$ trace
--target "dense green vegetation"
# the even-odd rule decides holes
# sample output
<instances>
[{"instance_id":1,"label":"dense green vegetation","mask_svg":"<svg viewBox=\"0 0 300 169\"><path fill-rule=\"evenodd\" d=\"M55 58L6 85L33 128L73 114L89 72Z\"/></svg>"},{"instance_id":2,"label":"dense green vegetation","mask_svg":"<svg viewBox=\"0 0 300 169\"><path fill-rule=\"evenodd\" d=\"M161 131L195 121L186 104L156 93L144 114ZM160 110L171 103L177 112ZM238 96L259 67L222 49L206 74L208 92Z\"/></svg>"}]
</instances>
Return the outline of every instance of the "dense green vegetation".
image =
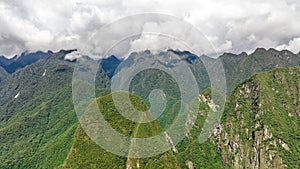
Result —
<instances>
[{"instance_id":1,"label":"dense green vegetation","mask_svg":"<svg viewBox=\"0 0 300 169\"><path fill-rule=\"evenodd\" d=\"M143 71L137 74L133 79L129 87L129 91L134 94L139 96L144 100L145 104L149 107L151 106L149 99L149 95L150 95L152 90L158 89L165 93L166 101L166 106L160 117L157 119L161 126L163 130L166 130L170 124L172 124L173 121L176 116L179 112L180 106L181 96L179 87L176 82L175 79L165 72L157 69L148 69L145 71Z\"/></svg>"},{"instance_id":2,"label":"dense green vegetation","mask_svg":"<svg viewBox=\"0 0 300 169\"><path fill-rule=\"evenodd\" d=\"M0 162L0 168L53 168L62 164L70 149L73 143L74 134L78 124L78 121L73 106L71 84L74 63L66 61L63 58L67 51L62 51L45 58L25 68L20 70L9 76L0 86ZM108 78L102 73L103 76L100 78ZM107 84L102 84L103 87Z\"/></svg>"},{"instance_id":3,"label":"dense green vegetation","mask_svg":"<svg viewBox=\"0 0 300 169\"><path fill-rule=\"evenodd\" d=\"M216 126L211 126L213 135L203 144L199 144L199 136L212 105L218 107L219 100L211 100L208 75L202 62L189 52L167 51L174 53L187 62L195 75L201 92L200 97L200 110L193 128L182 141L166 153L149 158L140 159L119 157L103 149L92 141L79 124L73 107L71 85L72 75L75 62L70 62L63 59L67 51L63 51L44 58L33 64L8 75L4 72L1 76L1 66L0 70L0 78L7 77L4 81L0 82L0 168L124 168L128 167L137 168L250 168L258 167L263 168L298 168L300 164L300 132L300 117L300 86L299 79L300 67L281 68L268 72L256 74L256 73L280 67L287 67L300 64L299 56L287 51L282 51L258 49L251 56L244 53L239 55L225 54L220 57L224 63L229 91L233 91L227 101L221 123ZM153 89L161 89L166 95L167 105L162 115L156 120L150 123L135 123L123 117L117 110L113 102L110 89L105 88L110 85L110 81L103 71L99 69L96 81L96 94L99 107L105 118L114 129L128 136L141 138L153 136L163 132L176 120L181 95L174 79L164 72L153 69L141 72L131 82L129 90L131 103L139 110L149 111L150 102L147 97ZM167 54L161 52L162 56Z\"/></svg>"},{"instance_id":4,"label":"dense green vegetation","mask_svg":"<svg viewBox=\"0 0 300 169\"><path fill-rule=\"evenodd\" d=\"M8 74L1 66L0 69L0 84L8 75Z\"/></svg>"},{"instance_id":5,"label":"dense green vegetation","mask_svg":"<svg viewBox=\"0 0 300 169\"><path fill-rule=\"evenodd\" d=\"M20 111L12 116L9 120L1 122L0 138L1 150L1 168L28 168L53 167L61 164L71 145L74 132L75 131L77 122L75 113L72 109L72 104L71 99L65 99L70 97L70 91L63 87L62 90L57 92L56 94L48 97L49 101L37 103L37 100L29 101L28 103L21 107L24 111ZM30 104L34 104L34 108L30 110Z\"/></svg>"}]
</instances>

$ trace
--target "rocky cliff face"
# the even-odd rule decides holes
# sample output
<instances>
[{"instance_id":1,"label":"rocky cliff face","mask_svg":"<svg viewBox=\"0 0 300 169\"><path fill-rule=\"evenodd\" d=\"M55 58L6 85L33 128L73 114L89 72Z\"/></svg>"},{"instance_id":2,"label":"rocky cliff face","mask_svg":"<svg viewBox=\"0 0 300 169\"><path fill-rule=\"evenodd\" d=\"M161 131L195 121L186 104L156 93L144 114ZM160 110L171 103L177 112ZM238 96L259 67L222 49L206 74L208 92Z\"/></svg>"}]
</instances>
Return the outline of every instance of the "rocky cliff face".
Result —
<instances>
[{"instance_id":1,"label":"rocky cliff face","mask_svg":"<svg viewBox=\"0 0 300 169\"><path fill-rule=\"evenodd\" d=\"M235 168L295 168L299 167L300 161L299 151L300 147L299 140L299 134L300 125L299 120L300 116L299 111L299 92L300 88L299 79L300 68L291 68L289 69L278 69L270 72L258 74L237 88L232 96L228 99L222 121L220 125L216 126L213 138L211 139L221 152L222 158L226 164Z\"/></svg>"}]
</instances>

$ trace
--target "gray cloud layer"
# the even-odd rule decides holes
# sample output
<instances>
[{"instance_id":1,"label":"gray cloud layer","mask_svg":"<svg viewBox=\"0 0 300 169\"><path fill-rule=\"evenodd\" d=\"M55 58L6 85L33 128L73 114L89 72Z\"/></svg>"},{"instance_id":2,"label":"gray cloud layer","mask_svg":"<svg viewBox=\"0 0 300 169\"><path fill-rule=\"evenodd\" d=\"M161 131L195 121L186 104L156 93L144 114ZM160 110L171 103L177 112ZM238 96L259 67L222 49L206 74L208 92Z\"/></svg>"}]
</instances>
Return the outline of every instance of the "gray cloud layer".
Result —
<instances>
[{"instance_id":1,"label":"gray cloud layer","mask_svg":"<svg viewBox=\"0 0 300 169\"><path fill-rule=\"evenodd\" d=\"M157 12L172 15L183 19L194 25L207 36L219 53L226 52L231 52L238 53L244 51L249 52L258 47L284 49L288 49L294 52L299 52L300 46L300 25L299 21L300 15L300 1L296 0L251 0L247 1L235 0L208 0L204 1L188 0L142 0L89 0L85 1L67 0L62 1L30 0L19 1L13 0L5 0L0 2L0 55L5 55L9 57L27 50L33 51L40 50L54 50L73 48L81 48L92 34L104 25L126 16L148 12L154 13ZM142 50L147 47L148 42L157 43L152 47L155 49L173 47L168 42L163 40L157 46L158 40L142 35L130 42L131 49L136 50ZM149 24L144 26L145 30ZM169 26L174 29L174 25Z\"/></svg>"}]
</instances>

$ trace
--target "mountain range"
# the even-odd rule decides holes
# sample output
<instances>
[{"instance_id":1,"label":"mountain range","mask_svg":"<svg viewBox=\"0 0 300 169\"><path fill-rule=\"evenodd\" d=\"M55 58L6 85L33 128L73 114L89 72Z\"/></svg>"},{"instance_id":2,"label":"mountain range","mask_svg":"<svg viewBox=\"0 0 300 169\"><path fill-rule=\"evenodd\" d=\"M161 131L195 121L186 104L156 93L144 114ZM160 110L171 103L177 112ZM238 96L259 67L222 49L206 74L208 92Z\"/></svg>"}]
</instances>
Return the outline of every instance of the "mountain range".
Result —
<instances>
[{"instance_id":1,"label":"mountain range","mask_svg":"<svg viewBox=\"0 0 300 169\"><path fill-rule=\"evenodd\" d=\"M106 151L93 142L79 124L72 102L72 81L73 71L76 61L67 61L64 57L75 50L62 50L56 53L50 52L25 53L12 59L0 58L0 168L297 168L300 164L300 148L299 141L300 137L299 76L300 54L295 54L287 50L279 51L272 49L267 50L260 48L250 54L242 53L238 55L226 53L219 57L223 64L227 82L228 96L221 122L212 128L212 135L205 143L199 143L198 137L212 105L217 106L218 102L210 97L210 81L204 65L201 59L207 59L213 64L216 60L203 56L197 56L187 51L180 51L170 50L159 53L159 57L175 55L182 61L188 64L194 74L199 87L200 111L193 128L183 140L171 150L155 157L140 159L120 157ZM133 103L139 109L149 109L149 102L146 96L140 94L158 87L165 90L167 94L175 97L168 97L169 104L160 119L146 125L140 125L129 121L121 116L114 106L110 92L110 80L118 66L123 61L113 56L98 61L100 66L96 79L96 93L98 104L102 106L103 114L113 127L119 131L135 137L146 137L157 134L167 127L177 116L169 116L170 110L177 108L176 91L176 87L167 86L175 81L166 74L162 74L153 70L143 72L135 77L130 88ZM137 53L141 55L154 55L148 51ZM147 83L151 79L157 80L157 84Z\"/></svg>"}]
</instances>

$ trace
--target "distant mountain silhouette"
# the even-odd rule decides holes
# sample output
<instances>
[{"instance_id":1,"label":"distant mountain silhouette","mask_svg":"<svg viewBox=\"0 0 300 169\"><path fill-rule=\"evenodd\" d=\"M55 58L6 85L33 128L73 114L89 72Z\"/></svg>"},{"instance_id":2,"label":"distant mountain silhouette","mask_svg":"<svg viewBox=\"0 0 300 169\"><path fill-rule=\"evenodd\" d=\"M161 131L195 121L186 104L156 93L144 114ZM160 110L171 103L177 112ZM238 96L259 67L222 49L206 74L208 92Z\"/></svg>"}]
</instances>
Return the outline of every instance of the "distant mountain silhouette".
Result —
<instances>
[{"instance_id":1,"label":"distant mountain silhouette","mask_svg":"<svg viewBox=\"0 0 300 169\"><path fill-rule=\"evenodd\" d=\"M16 56L10 59L8 59L3 56L0 57L0 66L4 68L8 73L12 73L18 70L19 69L36 62L42 58L51 54L53 54L53 52L49 50L50 51L45 52L39 51L32 53L27 52L27 51L22 53L20 56Z\"/></svg>"}]
</instances>

